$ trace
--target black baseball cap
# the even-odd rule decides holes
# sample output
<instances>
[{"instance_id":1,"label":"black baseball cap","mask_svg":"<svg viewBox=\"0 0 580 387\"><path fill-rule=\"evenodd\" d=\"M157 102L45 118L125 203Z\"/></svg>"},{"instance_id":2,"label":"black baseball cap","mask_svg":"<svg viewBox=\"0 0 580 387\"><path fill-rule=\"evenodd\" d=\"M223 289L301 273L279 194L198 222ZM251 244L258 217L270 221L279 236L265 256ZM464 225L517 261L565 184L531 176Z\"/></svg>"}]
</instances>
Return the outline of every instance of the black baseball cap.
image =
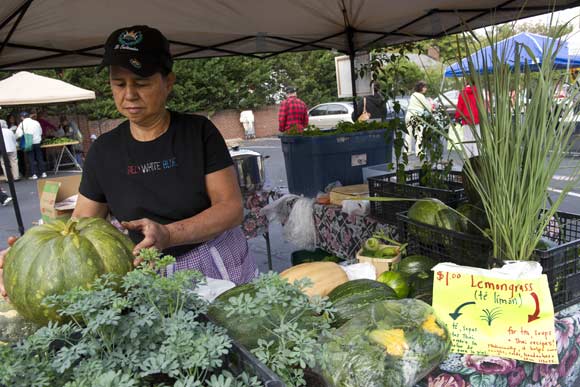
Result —
<instances>
[{"instance_id":1,"label":"black baseball cap","mask_svg":"<svg viewBox=\"0 0 580 387\"><path fill-rule=\"evenodd\" d=\"M134 73L145 78L159 72L171 73L173 62L171 55L168 41L159 30L143 25L137 25L116 30L110 35L105 44L105 52L101 63L99 67L99 71L106 66L113 65L119 65L130 70Z\"/></svg>"}]
</instances>

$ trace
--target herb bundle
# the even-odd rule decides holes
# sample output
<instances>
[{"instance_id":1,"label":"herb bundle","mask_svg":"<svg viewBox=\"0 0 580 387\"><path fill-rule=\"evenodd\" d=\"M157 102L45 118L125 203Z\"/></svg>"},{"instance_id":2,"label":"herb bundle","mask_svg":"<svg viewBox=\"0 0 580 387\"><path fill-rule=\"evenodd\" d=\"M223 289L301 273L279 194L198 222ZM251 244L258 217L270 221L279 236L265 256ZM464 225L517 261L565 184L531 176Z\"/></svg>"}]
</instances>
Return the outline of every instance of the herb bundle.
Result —
<instances>
[{"instance_id":1,"label":"herb bundle","mask_svg":"<svg viewBox=\"0 0 580 387\"><path fill-rule=\"evenodd\" d=\"M121 280L110 275L98 279L89 290L77 289L62 295L49 297L44 301L57 307L60 314L70 319L66 324L51 323L15 346L0 348L0 385L12 386L119 387L160 386L191 387L195 386L220 387L260 386L258 380L245 374L236 376L224 369L224 359L231 347L231 340L224 329L199 318L207 309L206 303L195 294L195 286L204 278L196 271L179 271L170 277L159 276L156 269L164 267L174 259L167 256L159 259L156 251L150 250L143 253L144 260L139 269L130 272Z\"/></svg>"}]
</instances>

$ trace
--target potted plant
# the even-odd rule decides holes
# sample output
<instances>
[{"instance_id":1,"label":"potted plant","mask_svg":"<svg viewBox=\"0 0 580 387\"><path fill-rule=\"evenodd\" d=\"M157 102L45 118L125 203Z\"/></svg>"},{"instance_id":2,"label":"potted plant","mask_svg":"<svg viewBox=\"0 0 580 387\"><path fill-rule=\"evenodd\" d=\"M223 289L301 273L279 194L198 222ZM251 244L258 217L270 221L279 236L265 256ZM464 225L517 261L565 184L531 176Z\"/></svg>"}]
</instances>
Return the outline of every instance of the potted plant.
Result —
<instances>
[{"instance_id":1,"label":"potted plant","mask_svg":"<svg viewBox=\"0 0 580 387\"><path fill-rule=\"evenodd\" d=\"M550 191L551 180L561 166L571 146L569 141L575 130L573 122L560 119L572 115L579 88L571 88L567 97L556 101L554 95L565 74L558 74L554 67L553 53L559 50L559 41L555 39L544 49L542 57L538 59L526 45L516 45L514 61L508 60L509 45L498 45L493 32L487 35L486 43L491 44L491 56L478 58L484 63L477 63L470 57L467 61L465 81L475 86L475 98L479 115L479 131L471 124L479 156L475 159L469 159L470 154L465 144L456 144L456 149L465 161L464 169L470 186L479 196L478 200L486 215L488 223L487 236L492 242L492 256L499 260L539 260L547 274L553 296L562 295L554 304L569 303L571 299L565 288L572 275L576 281L579 275L575 261L580 257L580 216L559 213L558 209L566 196L579 181L580 162L566 163L569 179L560 192ZM553 252L557 250L560 257L566 257L558 272L563 274L558 278L554 272L555 265ZM549 236L556 243L542 250L538 249L544 236ZM474 115L470 108L469 115Z\"/></svg>"}]
</instances>

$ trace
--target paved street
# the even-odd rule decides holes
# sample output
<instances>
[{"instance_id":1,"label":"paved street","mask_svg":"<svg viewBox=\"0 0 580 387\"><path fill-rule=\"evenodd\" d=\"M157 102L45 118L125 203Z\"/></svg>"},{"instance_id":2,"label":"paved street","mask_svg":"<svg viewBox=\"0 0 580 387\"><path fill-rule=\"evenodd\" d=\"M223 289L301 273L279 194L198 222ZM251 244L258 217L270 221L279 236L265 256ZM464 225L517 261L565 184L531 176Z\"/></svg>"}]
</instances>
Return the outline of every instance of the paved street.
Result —
<instances>
[{"instance_id":1,"label":"paved street","mask_svg":"<svg viewBox=\"0 0 580 387\"><path fill-rule=\"evenodd\" d=\"M284 161L279 139L274 138L247 141L243 143L242 147L251 149L270 157L265 160L266 170L266 184L270 186L286 187L286 179ZM24 180L15 183L25 228L29 228L39 217L39 204L36 185L38 181ZM269 227L274 269L278 271L290 266L290 254L298 248L291 243L284 240L282 227L278 224L273 224ZM6 239L9 235L17 235L18 229L12 204L5 207L0 206L0 246L3 246ZM251 250L258 262L261 271L267 271L266 243L264 238L259 237L249 241ZM579 162L577 158L566 160L553 180L550 189L555 193L564 186L570 173L570 164ZM561 207L561 211L580 213L580 183L566 199ZM58 175L69 175L76 172L63 172ZM1 183L3 187L7 189L7 184Z\"/></svg>"}]
</instances>

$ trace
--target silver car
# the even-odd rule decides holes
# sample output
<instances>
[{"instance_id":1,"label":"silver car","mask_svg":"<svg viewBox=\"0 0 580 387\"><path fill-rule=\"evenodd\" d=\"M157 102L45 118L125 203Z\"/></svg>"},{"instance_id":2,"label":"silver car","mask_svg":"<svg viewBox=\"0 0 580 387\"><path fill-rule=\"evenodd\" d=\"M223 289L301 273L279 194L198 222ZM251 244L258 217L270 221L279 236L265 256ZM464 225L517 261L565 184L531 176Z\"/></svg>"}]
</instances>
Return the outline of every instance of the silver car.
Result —
<instances>
[{"instance_id":1,"label":"silver car","mask_svg":"<svg viewBox=\"0 0 580 387\"><path fill-rule=\"evenodd\" d=\"M353 106L352 102L332 102L330 103L325 103L317 105L309 110L309 124L313 125L322 130L334 129L338 123L343 121L352 123Z\"/></svg>"}]
</instances>

